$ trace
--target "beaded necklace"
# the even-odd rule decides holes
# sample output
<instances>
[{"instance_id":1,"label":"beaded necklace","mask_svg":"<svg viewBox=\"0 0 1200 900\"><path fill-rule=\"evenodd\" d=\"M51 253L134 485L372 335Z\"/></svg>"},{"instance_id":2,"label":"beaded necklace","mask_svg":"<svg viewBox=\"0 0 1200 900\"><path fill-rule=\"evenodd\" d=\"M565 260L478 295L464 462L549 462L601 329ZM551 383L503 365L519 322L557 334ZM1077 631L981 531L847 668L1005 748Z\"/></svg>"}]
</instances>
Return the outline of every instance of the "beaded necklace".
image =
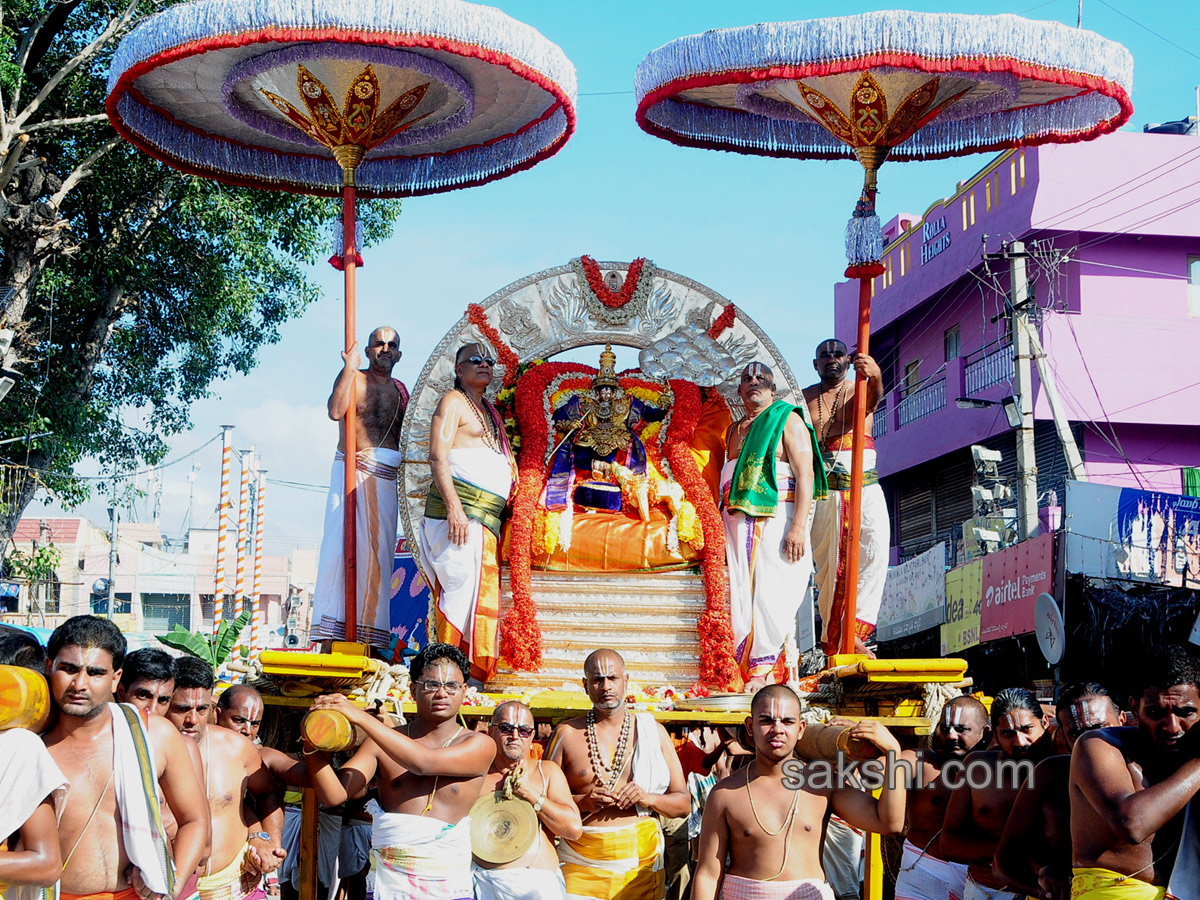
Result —
<instances>
[{"instance_id":1,"label":"beaded necklace","mask_svg":"<svg viewBox=\"0 0 1200 900\"><path fill-rule=\"evenodd\" d=\"M626 710L616 750L613 756L611 768L603 761L596 729L595 710L589 710L586 721L586 731L589 757L594 773L605 789L612 792L624 770L629 740L632 715ZM610 772L612 777L607 777Z\"/></svg>"},{"instance_id":2,"label":"beaded necklace","mask_svg":"<svg viewBox=\"0 0 1200 900\"><path fill-rule=\"evenodd\" d=\"M825 417L823 397L823 393L819 392L817 396L819 413L824 420L820 442L822 447L824 447L830 430L838 415L839 410L844 392L846 381L843 380L839 385L833 401L831 405L831 410L828 418Z\"/></svg>"},{"instance_id":3,"label":"beaded necklace","mask_svg":"<svg viewBox=\"0 0 1200 900\"><path fill-rule=\"evenodd\" d=\"M498 453L503 453L495 421L486 422L484 416L474 401L464 389L457 388L467 400L479 423L483 434L482 439L486 446ZM487 419L491 420L490 414Z\"/></svg>"}]
</instances>

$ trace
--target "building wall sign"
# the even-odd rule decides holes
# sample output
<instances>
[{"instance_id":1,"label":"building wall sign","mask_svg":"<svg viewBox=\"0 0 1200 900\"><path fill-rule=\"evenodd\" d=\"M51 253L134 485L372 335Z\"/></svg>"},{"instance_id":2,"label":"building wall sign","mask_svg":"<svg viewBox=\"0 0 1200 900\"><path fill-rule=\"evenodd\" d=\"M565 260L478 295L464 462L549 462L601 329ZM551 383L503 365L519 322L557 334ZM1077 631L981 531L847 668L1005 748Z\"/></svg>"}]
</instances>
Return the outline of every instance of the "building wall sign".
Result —
<instances>
[{"instance_id":1,"label":"building wall sign","mask_svg":"<svg viewBox=\"0 0 1200 900\"><path fill-rule=\"evenodd\" d=\"M878 640L885 641L906 637L937 626L943 622L945 611L945 573L946 543L942 542L916 557L888 570L880 608L876 635Z\"/></svg>"},{"instance_id":2,"label":"building wall sign","mask_svg":"<svg viewBox=\"0 0 1200 900\"><path fill-rule=\"evenodd\" d=\"M1053 583L1053 555L1054 535L1046 534L988 555L982 561L983 565L980 640L987 641L1032 632L1035 626L1034 613L1037 594L1051 591Z\"/></svg>"},{"instance_id":3,"label":"building wall sign","mask_svg":"<svg viewBox=\"0 0 1200 900\"><path fill-rule=\"evenodd\" d=\"M980 643L980 611L982 591L983 559L978 559L945 574L946 613L944 623L941 627L941 655L945 657L961 652Z\"/></svg>"},{"instance_id":4,"label":"building wall sign","mask_svg":"<svg viewBox=\"0 0 1200 900\"><path fill-rule=\"evenodd\" d=\"M1200 588L1200 498L1171 493L1069 481L1066 529L1067 572L1090 576L1189 588Z\"/></svg>"},{"instance_id":5,"label":"building wall sign","mask_svg":"<svg viewBox=\"0 0 1200 900\"><path fill-rule=\"evenodd\" d=\"M947 227L946 217L944 215L935 219L927 219L922 226L922 237L921 260L922 264L927 263L948 248L951 242L951 234Z\"/></svg>"}]
</instances>

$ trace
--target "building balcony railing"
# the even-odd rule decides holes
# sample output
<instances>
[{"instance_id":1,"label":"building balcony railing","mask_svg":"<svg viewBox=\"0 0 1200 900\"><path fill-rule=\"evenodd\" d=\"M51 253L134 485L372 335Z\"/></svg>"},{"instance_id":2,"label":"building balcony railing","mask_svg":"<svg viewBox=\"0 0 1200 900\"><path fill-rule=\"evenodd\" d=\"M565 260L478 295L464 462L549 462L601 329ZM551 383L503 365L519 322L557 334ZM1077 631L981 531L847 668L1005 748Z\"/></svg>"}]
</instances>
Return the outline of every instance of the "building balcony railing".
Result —
<instances>
[{"instance_id":1,"label":"building balcony railing","mask_svg":"<svg viewBox=\"0 0 1200 900\"><path fill-rule=\"evenodd\" d=\"M946 407L946 377L942 375L934 380L923 383L914 387L897 404L897 425L901 428L932 414Z\"/></svg>"},{"instance_id":2,"label":"building balcony railing","mask_svg":"<svg viewBox=\"0 0 1200 900\"><path fill-rule=\"evenodd\" d=\"M1009 337L987 346L967 356L964 361L964 396L974 396L993 385L1011 382L1013 374L1013 346Z\"/></svg>"},{"instance_id":3,"label":"building balcony railing","mask_svg":"<svg viewBox=\"0 0 1200 900\"><path fill-rule=\"evenodd\" d=\"M873 439L878 439L888 433L888 427L889 411L887 405L886 398L879 403L873 414L872 435Z\"/></svg>"}]
</instances>

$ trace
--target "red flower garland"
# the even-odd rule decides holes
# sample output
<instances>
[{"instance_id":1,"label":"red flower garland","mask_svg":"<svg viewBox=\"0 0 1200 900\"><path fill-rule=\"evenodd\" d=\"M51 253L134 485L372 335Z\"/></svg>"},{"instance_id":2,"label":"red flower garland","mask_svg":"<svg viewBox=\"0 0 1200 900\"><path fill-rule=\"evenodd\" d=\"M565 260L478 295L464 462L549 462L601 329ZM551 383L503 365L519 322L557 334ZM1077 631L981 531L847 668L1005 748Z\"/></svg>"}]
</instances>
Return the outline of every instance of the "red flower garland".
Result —
<instances>
[{"instance_id":1,"label":"red flower garland","mask_svg":"<svg viewBox=\"0 0 1200 900\"><path fill-rule=\"evenodd\" d=\"M518 463L519 481L512 505L510 533L509 571L513 602L501 623L501 656L516 669L524 671L539 671L542 660L542 633L537 621L537 609L533 600L531 580L533 544L538 502L545 485L545 463L550 429L545 416L544 397L551 381L560 374L578 370L579 366L569 363L544 363L526 372L517 384L514 401L515 413L522 439Z\"/></svg>"},{"instance_id":2,"label":"red flower garland","mask_svg":"<svg viewBox=\"0 0 1200 900\"><path fill-rule=\"evenodd\" d=\"M737 672L734 657L734 642L726 589L726 557L724 525L707 483L702 476L690 447L701 413L701 396L699 387L690 381L670 380L675 400L670 428L663 445L663 451L670 463L675 478L697 510L705 540L703 562L706 608L697 625L700 641L700 682L716 689L725 689L734 682Z\"/></svg>"},{"instance_id":3,"label":"red flower garland","mask_svg":"<svg viewBox=\"0 0 1200 900\"><path fill-rule=\"evenodd\" d=\"M589 287L604 306L613 309L621 308L629 302L641 279L645 258L637 258L630 263L625 280L620 291L615 293L608 289L604 282L602 274L596 261L588 255L582 255L580 259Z\"/></svg>"},{"instance_id":4,"label":"red flower garland","mask_svg":"<svg viewBox=\"0 0 1200 900\"><path fill-rule=\"evenodd\" d=\"M504 366L505 370L503 384L508 385L516 378L519 362L518 358L512 349L508 346L495 328L487 321L486 314L482 306L478 304L470 304L467 309L468 321L480 331L496 351L499 364Z\"/></svg>"},{"instance_id":5,"label":"red flower garland","mask_svg":"<svg viewBox=\"0 0 1200 900\"><path fill-rule=\"evenodd\" d=\"M734 304L731 302L724 307L723 311L712 324L708 332L709 337L715 341L718 339L723 332L733 325L737 311Z\"/></svg>"}]
</instances>

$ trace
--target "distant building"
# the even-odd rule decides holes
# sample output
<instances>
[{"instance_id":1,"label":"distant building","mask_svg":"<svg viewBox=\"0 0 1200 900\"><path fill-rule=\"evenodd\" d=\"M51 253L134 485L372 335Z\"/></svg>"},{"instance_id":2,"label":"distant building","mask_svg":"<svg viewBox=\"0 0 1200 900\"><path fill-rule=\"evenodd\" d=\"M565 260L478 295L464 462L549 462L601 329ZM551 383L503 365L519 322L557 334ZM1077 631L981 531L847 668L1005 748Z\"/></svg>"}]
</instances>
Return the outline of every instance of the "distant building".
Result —
<instances>
[{"instance_id":1,"label":"distant building","mask_svg":"<svg viewBox=\"0 0 1200 900\"><path fill-rule=\"evenodd\" d=\"M1004 153L921 215L899 215L886 226L885 273L873 280L871 353L882 366L887 394L874 422L879 471L892 514L893 562L911 557L944 539L961 555L963 522L974 515L972 443L1002 451L1001 474L1016 480L1015 438L1000 405L971 409L957 408L958 398L1000 401L1012 394L1013 360L1010 320L1004 313L1010 275L1006 263L983 264L980 253L1000 251L1002 242L1020 240L1037 256L1027 265L1037 327L1091 482L1181 492L1187 468L1200 466L1200 380L1196 361L1200 346L1200 190L1195 186L1200 144L1194 137L1120 132L1089 143L1031 148ZM1038 490L1044 506L1054 492L1061 503L1067 467L1036 368L1033 375ZM846 281L835 286L835 332L849 346L855 343L858 284Z\"/></svg>"},{"instance_id":2,"label":"distant building","mask_svg":"<svg viewBox=\"0 0 1200 900\"><path fill-rule=\"evenodd\" d=\"M179 624L190 630L211 628L216 568L216 531L191 530L186 553L167 552L158 526L150 523L120 523L118 530L113 619L126 631L164 632ZM27 553L36 541L41 546L53 543L63 556L51 583L40 585L23 585L2 619L52 628L72 615L106 612L106 595L93 595L93 586L109 574L109 543L107 531L81 518L21 518L14 536L14 547ZM306 581L296 585L291 579L291 562L287 556L267 555L262 558L261 605L268 630L275 633L284 627L289 614L300 615L305 633L312 585ZM226 566L227 611L232 612L236 565L232 550ZM248 596L252 588L253 564L248 563L245 574L245 590ZM268 645L283 645L281 633L270 636Z\"/></svg>"}]
</instances>

